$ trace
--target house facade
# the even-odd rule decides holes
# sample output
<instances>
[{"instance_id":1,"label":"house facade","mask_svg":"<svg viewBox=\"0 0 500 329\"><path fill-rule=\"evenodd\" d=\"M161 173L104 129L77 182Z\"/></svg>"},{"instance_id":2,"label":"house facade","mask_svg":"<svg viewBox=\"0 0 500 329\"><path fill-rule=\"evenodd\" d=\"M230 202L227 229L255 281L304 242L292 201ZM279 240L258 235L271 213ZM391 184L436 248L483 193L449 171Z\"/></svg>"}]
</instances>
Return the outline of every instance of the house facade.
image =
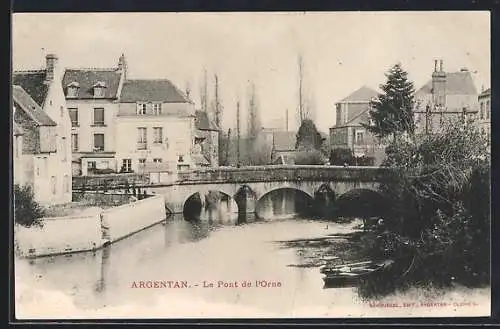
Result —
<instances>
[{"instance_id":1,"label":"house facade","mask_svg":"<svg viewBox=\"0 0 500 329\"><path fill-rule=\"evenodd\" d=\"M14 146L14 181L21 184L27 184L31 186L34 192L35 200L45 205L59 204L71 202L72 198L71 141L71 124L66 105L64 93L61 87L62 72L57 64L58 60L57 56L50 54L46 56L46 68L41 70L27 71L17 71L13 73L12 86L14 124L14 135L17 142Z\"/></svg>"},{"instance_id":2,"label":"house facade","mask_svg":"<svg viewBox=\"0 0 500 329\"><path fill-rule=\"evenodd\" d=\"M477 116L477 123L480 130L483 133L487 136L488 140L491 140L491 88L488 88L480 93L478 97L479 107L479 112Z\"/></svg>"},{"instance_id":3,"label":"house facade","mask_svg":"<svg viewBox=\"0 0 500 329\"><path fill-rule=\"evenodd\" d=\"M466 122L476 121L479 108L478 93L474 83L472 74L468 69L464 68L457 72L445 72L443 69L443 61L436 60L431 79L415 93L415 107L414 111L415 133L420 134L433 133L442 128L446 123L455 122L459 120Z\"/></svg>"},{"instance_id":4,"label":"house facade","mask_svg":"<svg viewBox=\"0 0 500 329\"><path fill-rule=\"evenodd\" d=\"M126 63L125 58L122 54L115 68L93 68L65 69L62 85L65 95L69 114L71 121L71 144L73 155L73 174L78 175L94 174L102 170L116 170L117 166L115 159L115 143L116 134L115 120L118 110L118 100L126 75Z\"/></svg>"},{"instance_id":5,"label":"house facade","mask_svg":"<svg viewBox=\"0 0 500 329\"><path fill-rule=\"evenodd\" d=\"M370 124L370 117L369 113L370 107L370 101L378 95L376 91L368 87L363 86L351 94L335 104L336 114L336 122L335 126L330 128L330 143L331 149L342 148L347 149L351 149L356 157L373 157L378 165L383 159L384 150L378 139L361 124Z\"/></svg>"},{"instance_id":6,"label":"house facade","mask_svg":"<svg viewBox=\"0 0 500 329\"><path fill-rule=\"evenodd\" d=\"M195 119L196 118L194 105L170 80L125 80L121 91L115 125L116 137L116 152L115 157L119 172L135 172L143 170L147 165L152 163L161 164L173 171L186 169L195 166L192 155L195 151L195 138L196 134Z\"/></svg>"}]
</instances>

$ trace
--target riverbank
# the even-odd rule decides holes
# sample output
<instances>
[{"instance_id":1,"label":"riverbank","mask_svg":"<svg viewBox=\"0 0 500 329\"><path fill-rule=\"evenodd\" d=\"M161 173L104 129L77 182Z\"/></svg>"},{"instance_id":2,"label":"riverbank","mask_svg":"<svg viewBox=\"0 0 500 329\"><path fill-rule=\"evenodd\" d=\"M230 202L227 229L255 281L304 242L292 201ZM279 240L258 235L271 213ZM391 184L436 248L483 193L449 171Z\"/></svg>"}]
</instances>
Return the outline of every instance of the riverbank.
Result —
<instances>
[{"instance_id":1,"label":"riverbank","mask_svg":"<svg viewBox=\"0 0 500 329\"><path fill-rule=\"evenodd\" d=\"M54 207L50 213L65 214L70 216L48 217L42 218L42 226L25 227L20 225L14 225L14 245L17 256L29 258L42 257L97 250L108 244L118 241L143 230L166 219L166 212L164 198L158 194L141 200L136 200L128 203L122 202L120 206L102 208L98 207L85 207L90 201L83 202L84 206L80 207Z\"/></svg>"}]
</instances>

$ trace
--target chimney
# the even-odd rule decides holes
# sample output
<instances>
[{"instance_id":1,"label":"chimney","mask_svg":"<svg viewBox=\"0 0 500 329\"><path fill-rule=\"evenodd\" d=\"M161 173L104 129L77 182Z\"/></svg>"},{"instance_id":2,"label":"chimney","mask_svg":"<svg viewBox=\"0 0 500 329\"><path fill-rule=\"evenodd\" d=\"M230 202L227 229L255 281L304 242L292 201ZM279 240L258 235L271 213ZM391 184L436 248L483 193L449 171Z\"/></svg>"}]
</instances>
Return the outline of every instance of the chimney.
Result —
<instances>
[{"instance_id":1,"label":"chimney","mask_svg":"<svg viewBox=\"0 0 500 329\"><path fill-rule=\"evenodd\" d=\"M125 57L123 53L122 53L119 59L118 64L118 70L124 74L124 79L128 78L127 77L127 65Z\"/></svg>"},{"instance_id":2,"label":"chimney","mask_svg":"<svg viewBox=\"0 0 500 329\"><path fill-rule=\"evenodd\" d=\"M440 64L439 71L437 66L438 64L438 60L435 60L435 70L432 75L432 99L435 106L445 106L446 90L446 74L443 70L443 60L439 60L439 66Z\"/></svg>"},{"instance_id":3,"label":"chimney","mask_svg":"<svg viewBox=\"0 0 500 329\"><path fill-rule=\"evenodd\" d=\"M46 57L46 82L50 82L54 80L55 75L55 71L58 59L58 57L54 54L47 54Z\"/></svg>"}]
</instances>

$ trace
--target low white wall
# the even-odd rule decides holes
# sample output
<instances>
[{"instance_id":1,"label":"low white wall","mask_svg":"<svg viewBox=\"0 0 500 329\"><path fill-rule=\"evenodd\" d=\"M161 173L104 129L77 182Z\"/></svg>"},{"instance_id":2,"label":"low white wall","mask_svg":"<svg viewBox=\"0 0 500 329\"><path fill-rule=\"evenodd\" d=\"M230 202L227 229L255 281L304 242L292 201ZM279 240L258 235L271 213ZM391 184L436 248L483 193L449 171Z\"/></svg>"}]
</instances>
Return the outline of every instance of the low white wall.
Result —
<instances>
[{"instance_id":1,"label":"low white wall","mask_svg":"<svg viewBox=\"0 0 500 329\"><path fill-rule=\"evenodd\" d=\"M163 196L157 195L128 204L108 209L102 212L102 225L108 228L109 238L111 242L118 240L160 222L166 218L165 203Z\"/></svg>"},{"instance_id":2,"label":"low white wall","mask_svg":"<svg viewBox=\"0 0 500 329\"><path fill-rule=\"evenodd\" d=\"M15 226L15 239L17 251L23 256L40 256L71 252L92 250L101 247L101 228L99 214L77 217L43 218L43 227L32 227L28 228L18 225Z\"/></svg>"}]
</instances>

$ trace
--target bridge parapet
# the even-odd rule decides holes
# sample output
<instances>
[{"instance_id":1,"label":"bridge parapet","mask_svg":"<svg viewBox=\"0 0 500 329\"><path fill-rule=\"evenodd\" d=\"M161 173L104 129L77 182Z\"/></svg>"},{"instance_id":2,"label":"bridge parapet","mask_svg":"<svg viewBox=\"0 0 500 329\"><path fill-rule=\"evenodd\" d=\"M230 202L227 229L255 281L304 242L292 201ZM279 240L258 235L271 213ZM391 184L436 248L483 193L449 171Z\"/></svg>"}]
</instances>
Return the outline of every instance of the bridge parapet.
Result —
<instances>
[{"instance_id":1,"label":"bridge parapet","mask_svg":"<svg viewBox=\"0 0 500 329\"><path fill-rule=\"evenodd\" d=\"M204 182L217 183L221 182L228 183L264 182L281 181L347 181L370 182L380 182L384 180L392 170L384 167L354 167L332 166L300 165L277 165L273 166L253 166L236 168L230 167L205 168L197 170L182 172L178 172L178 184L190 184L194 182Z\"/></svg>"}]
</instances>

